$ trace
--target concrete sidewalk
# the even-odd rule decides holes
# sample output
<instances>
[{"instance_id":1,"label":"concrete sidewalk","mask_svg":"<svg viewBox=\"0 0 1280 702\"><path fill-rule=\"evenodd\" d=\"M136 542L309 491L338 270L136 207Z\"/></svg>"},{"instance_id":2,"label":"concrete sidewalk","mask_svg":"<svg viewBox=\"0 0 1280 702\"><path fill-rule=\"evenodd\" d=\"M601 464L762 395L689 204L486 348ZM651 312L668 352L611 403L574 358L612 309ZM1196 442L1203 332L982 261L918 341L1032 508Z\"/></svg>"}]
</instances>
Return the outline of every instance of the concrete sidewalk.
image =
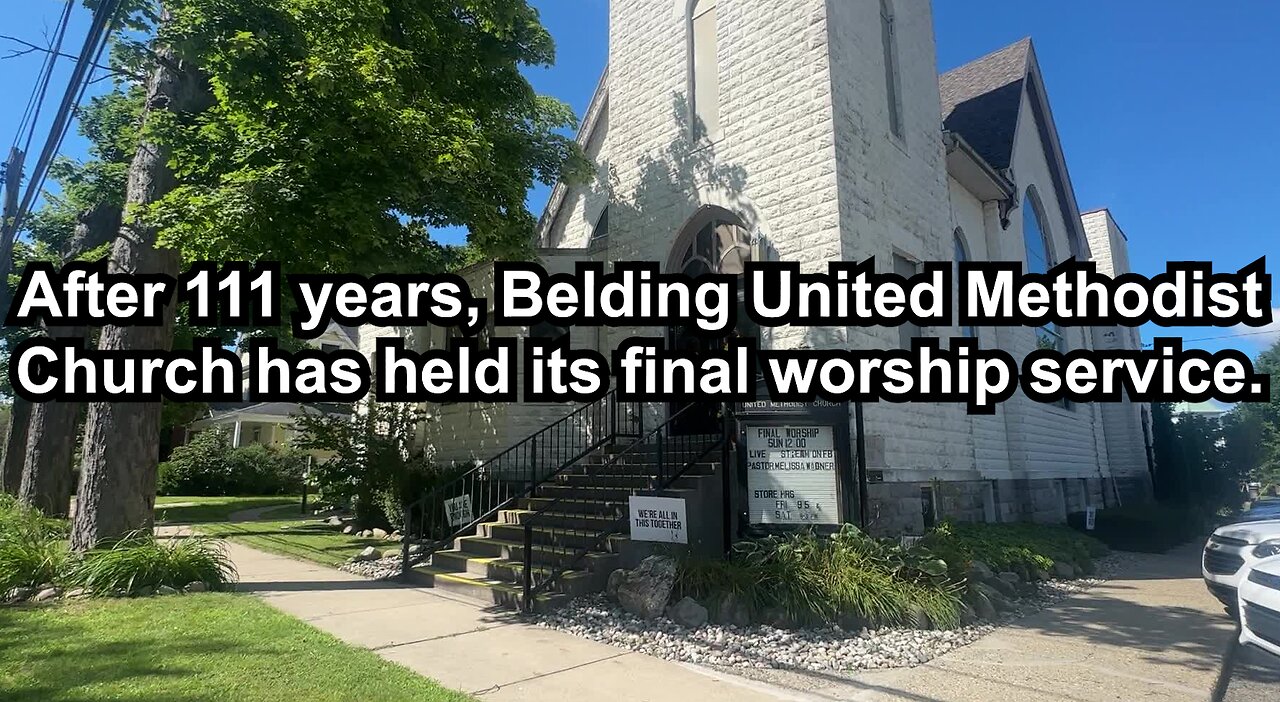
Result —
<instances>
[{"instance_id":1,"label":"concrete sidewalk","mask_svg":"<svg viewBox=\"0 0 1280 702\"><path fill-rule=\"evenodd\" d=\"M373 581L332 569L227 543L228 553L240 573L237 591L249 593L349 643L374 650L380 655L445 685L471 693L482 700L559 701L567 699L624 702L690 700L701 702L763 702L767 700L803 700L812 698L772 686L665 661L521 622L515 615L427 589L405 587L393 582Z\"/></svg>"},{"instance_id":2,"label":"concrete sidewalk","mask_svg":"<svg viewBox=\"0 0 1280 702\"><path fill-rule=\"evenodd\" d=\"M1016 699L1021 701L1206 700L1213 688L1229 642L1234 638L1234 625L1204 587L1199 570L1200 544L1190 544L1165 555L1125 554L1128 563L1114 579L1000 629L978 641L918 667L844 675L765 671L752 676L807 692L822 700L978 701ZM1280 690L1272 686L1269 699L1280 699Z\"/></svg>"}]
</instances>

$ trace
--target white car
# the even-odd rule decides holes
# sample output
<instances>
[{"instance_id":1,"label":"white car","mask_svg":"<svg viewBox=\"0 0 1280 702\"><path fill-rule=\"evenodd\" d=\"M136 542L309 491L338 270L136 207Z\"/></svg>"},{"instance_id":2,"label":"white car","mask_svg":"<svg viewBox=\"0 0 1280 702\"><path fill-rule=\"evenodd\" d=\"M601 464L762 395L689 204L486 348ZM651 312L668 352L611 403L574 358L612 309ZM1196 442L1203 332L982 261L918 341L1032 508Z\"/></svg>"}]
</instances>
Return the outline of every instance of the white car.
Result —
<instances>
[{"instance_id":1,"label":"white car","mask_svg":"<svg viewBox=\"0 0 1280 702\"><path fill-rule=\"evenodd\" d=\"M1241 614L1241 631L1239 640L1243 644L1251 644L1280 657L1280 557L1272 557L1254 562L1239 585L1239 610Z\"/></svg>"},{"instance_id":2,"label":"white car","mask_svg":"<svg viewBox=\"0 0 1280 702\"><path fill-rule=\"evenodd\" d=\"M1242 522L1223 526L1214 531L1205 546L1202 561L1202 573L1208 590L1226 606L1233 611L1237 608L1238 590L1242 580L1252 564L1262 559L1280 555L1280 519L1270 519L1265 521Z\"/></svg>"}]
</instances>

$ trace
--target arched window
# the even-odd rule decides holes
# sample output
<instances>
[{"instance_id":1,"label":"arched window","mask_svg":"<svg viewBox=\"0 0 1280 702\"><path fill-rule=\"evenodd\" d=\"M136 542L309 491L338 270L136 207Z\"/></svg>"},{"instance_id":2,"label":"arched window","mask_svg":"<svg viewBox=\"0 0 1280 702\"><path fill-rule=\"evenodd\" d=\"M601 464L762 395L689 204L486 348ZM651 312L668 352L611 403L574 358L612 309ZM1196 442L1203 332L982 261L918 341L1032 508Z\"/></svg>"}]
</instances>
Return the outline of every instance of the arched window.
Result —
<instances>
[{"instance_id":1,"label":"arched window","mask_svg":"<svg viewBox=\"0 0 1280 702\"><path fill-rule=\"evenodd\" d=\"M1035 189L1032 187L1027 190L1023 205L1023 228L1026 257L1026 272L1044 274L1057 263L1054 257L1048 234L1043 224L1042 210ZM1044 349L1054 349L1065 352L1065 338L1057 324L1051 323L1037 329L1037 347Z\"/></svg>"},{"instance_id":2,"label":"arched window","mask_svg":"<svg viewBox=\"0 0 1280 702\"><path fill-rule=\"evenodd\" d=\"M607 238L609 233L608 207L607 204L597 219L590 236L588 245L594 244Z\"/></svg>"},{"instance_id":3,"label":"arched window","mask_svg":"<svg viewBox=\"0 0 1280 702\"><path fill-rule=\"evenodd\" d=\"M716 14L716 0L694 0L691 7L690 20L690 75L694 137L713 139L718 138L720 130L719 113L719 83L717 57Z\"/></svg>"},{"instance_id":4,"label":"arched window","mask_svg":"<svg viewBox=\"0 0 1280 702\"><path fill-rule=\"evenodd\" d=\"M970 260L963 230L958 227L953 232L955 269L953 273L954 284L953 295L956 299L957 311L958 316L960 276L959 271L959 265ZM976 337L976 329L971 326L963 326L959 329L964 337Z\"/></svg>"},{"instance_id":5,"label":"arched window","mask_svg":"<svg viewBox=\"0 0 1280 702\"><path fill-rule=\"evenodd\" d=\"M899 70L897 56L895 18L890 0L880 0L880 12L882 43L886 81L886 96L890 128L894 135L900 137L904 135L899 84Z\"/></svg>"},{"instance_id":6,"label":"arched window","mask_svg":"<svg viewBox=\"0 0 1280 702\"><path fill-rule=\"evenodd\" d=\"M688 241L683 250L675 260L679 271L691 277L714 274L742 275L745 263L751 260L753 255L749 234L744 227L727 217L713 216Z\"/></svg>"}]
</instances>

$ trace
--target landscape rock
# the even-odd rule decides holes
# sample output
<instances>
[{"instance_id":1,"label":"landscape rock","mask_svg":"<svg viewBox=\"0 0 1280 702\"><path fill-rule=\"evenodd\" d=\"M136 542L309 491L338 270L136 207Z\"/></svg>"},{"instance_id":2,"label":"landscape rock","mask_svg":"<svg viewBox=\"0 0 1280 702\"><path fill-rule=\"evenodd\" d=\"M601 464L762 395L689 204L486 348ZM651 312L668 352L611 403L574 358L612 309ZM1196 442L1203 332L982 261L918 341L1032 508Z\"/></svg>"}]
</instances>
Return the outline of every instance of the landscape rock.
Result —
<instances>
[{"instance_id":1,"label":"landscape rock","mask_svg":"<svg viewBox=\"0 0 1280 702\"><path fill-rule=\"evenodd\" d=\"M206 592L208 588L204 582L198 581L193 581L184 586L184 591L190 593L197 593Z\"/></svg>"},{"instance_id":2,"label":"landscape rock","mask_svg":"<svg viewBox=\"0 0 1280 702\"><path fill-rule=\"evenodd\" d=\"M994 629L988 624L943 631L883 627L854 629L825 625L787 631L763 624L732 626L709 623L693 630L662 619L645 621L623 611L600 595L577 597L567 605L539 617L538 625L563 631L589 639L668 660L716 667L761 669L768 668L816 671L842 671L907 667L920 664L972 642Z\"/></svg>"},{"instance_id":3,"label":"landscape rock","mask_svg":"<svg viewBox=\"0 0 1280 702\"><path fill-rule=\"evenodd\" d=\"M148 586L144 586L134 591L134 595L138 597L149 597L155 595L155 588Z\"/></svg>"},{"instance_id":4,"label":"landscape rock","mask_svg":"<svg viewBox=\"0 0 1280 702\"><path fill-rule=\"evenodd\" d=\"M1010 571L1005 571L997 574L997 579L1005 582L1016 588L1023 582L1023 578L1017 573Z\"/></svg>"},{"instance_id":5,"label":"landscape rock","mask_svg":"<svg viewBox=\"0 0 1280 702\"><path fill-rule=\"evenodd\" d=\"M1068 563L1064 562L1054 562L1053 569L1053 574L1058 577L1066 579L1072 579L1076 577L1076 572L1075 567Z\"/></svg>"},{"instance_id":6,"label":"landscape rock","mask_svg":"<svg viewBox=\"0 0 1280 702\"><path fill-rule=\"evenodd\" d=\"M365 538L369 538L373 535L371 530L363 530L358 533L358 537Z\"/></svg>"},{"instance_id":7,"label":"landscape rock","mask_svg":"<svg viewBox=\"0 0 1280 702\"><path fill-rule=\"evenodd\" d=\"M31 601L36 602L42 602L55 599L61 595L61 590L56 587L47 587L40 590L35 596L31 598Z\"/></svg>"},{"instance_id":8,"label":"landscape rock","mask_svg":"<svg viewBox=\"0 0 1280 702\"><path fill-rule=\"evenodd\" d=\"M414 543L409 546L408 549L411 556L419 554L425 552L425 546L418 543Z\"/></svg>"},{"instance_id":9,"label":"landscape rock","mask_svg":"<svg viewBox=\"0 0 1280 702\"><path fill-rule=\"evenodd\" d=\"M1036 569L1033 573L1033 575L1037 580L1042 581L1047 581L1051 579L1051 574L1044 570L1040 569Z\"/></svg>"},{"instance_id":10,"label":"landscape rock","mask_svg":"<svg viewBox=\"0 0 1280 702\"><path fill-rule=\"evenodd\" d=\"M381 552L381 557L385 559L390 559L394 558L396 559L401 558L402 554L401 549L396 548L394 549L386 549Z\"/></svg>"},{"instance_id":11,"label":"landscape rock","mask_svg":"<svg viewBox=\"0 0 1280 702\"><path fill-rule=\"evenodd\" d=\"M351 562L360 562L377 560L380 557L378 552L374 547L370 546L365 548L358 554L351 558Z\"/></svg>"},{"instance_id":12,"label":"landscape rock","mask_svg":"<svg viewBox=\"0 0 1280 702\"><path fill-rule=\"evenodd\" d=\"M384 539L388 536L388 532L386 530L379 528L375 528L370 531L371 537L378 539Z\"/></svg>"},{"instance_id":13,"label":"landscape rock","mask_svg":"<svg viewBox=\"0 0 1280 702\"><path fill-rule=\"evenodd\" d=\"M332 526L343 526L343 521L340 517L334 516L330 517L326 520L326 523Z\"/></svg>"},{"instance_id":14,"label":"landscape rock","mask_svg":"<svg viewBox=\"0 0 1280 702\"><path fill-rule=\"evenodd\" d=\"M5 601L10 602L21 602L27 600L37 591L33 588L25 587L16 587L9 590L5 596Z\"/></svg>"},{"instance_id":15,"label":"landscape rock","mask_svg":"<svg viewBox=\"0 0 1280 702\"><path fill-rule=\"evenodd\" d=\"M64 597L70 599L85 597L89 594L88 590L84 588L76 588L64 593Z\"/></svg>"},{"instance_id":16,"label":"landscape rock","mask_svg":"<svg viewBox=\"0 0 1280 702\"><path fill-rule=\"evenodd\" d=\"M675 582L677 567L676 561L672 557L652 555L643 559L637 568L627 573L617 589L618 600L623 609L643 619L653 619L663 614Z\"/></svg>"},{"instance_id":17,"label":"landscape rock","mask_svg":"<svg viewBox=\"0 0 1280 702\"><path fill-rule=\"evenodd\" d=\"M920 605L915 605L911 607L909 623L913 629L928 630L933 628L932 623L926 611Z\"/></svg>"},{"instance_id":18,"label":"landscape rock","mask_svg":"<svg viewBox=\"0 0 1280 702\"><path fill-rule=\"evenodd\" d=\"M686 596L669 608L667 614L668 618L686 628L695 629L707 624L709 615L707 609L691 597Z\"/></svg>"},{"instance_id":19,"label":"landscape rock","mask_svg":"<svg viewBox=\"0 0 1280 702\"><path fill-rule=\"evenodd\" d=\"M997 612L994 606L988 597L983 593L975 589L970 589L965 594L963 598L966 604L970 606L978 618L985 620L991 620L996 618Z\"/></svg>"},{"instance_id":20,"label":"landscape rock","mask_svg":"<svg viewBox=\"0 0 1280 702\"><path fill-rule=\"evenodd\" d=\"M162 595L174 595L179 593L177 589L167 585L160 585L157 590L157 594Z\"/></svg>"},{"instance_id":21,"label":"landscape rock","mask_svg":"<svg viewBox=\"0 0 1280 702\"><path fill-rule=\"evenodd\" d=\"M606 583L605 593L608 598L616 602L618 598L618 587L626 580L627 570L619 568L611 572Z\"/></svg>"},{"instance_id":22,"label":"landscape rock","mask_svg":"<svg viewBox=\"0 0 1280 702\"><path fill-rule=\"evenodd\" d=\"M350 525L346 525L342 530L342 534L347 535L354 534L355 530L354 526Z\"/></svg>"},{"instance_id":23,"label":"landscape rock","mask_svg":"<svg viewBox=\"0 0 1280 702\"><path fill-rule=\"evenodd\" d=\"M751 622L751 611L747 603L733 593L727 593L718 600L715 609L714 621L719 624L738 626L748 626Z\"/></svg>"},{"instance_id":24,"label":"landscape rock","mask_svg":"<svg viewBox=\"0 0 1280 702\"><path fill-rule=\"evenodd\" d=\"M996 591L1005 597L1012 598L1017 596L1017 591L1013 584L1002 578L998 577L994 577L978 583Z\"/></svg>"},{"instance_id":25,"label":"landscape rock","mask_svg":"<svg viewBox=\"0 0 1280 702\"><path fill-rule=\"evenodd\" d=\"M971 581L977 581L984 582L994 577L995 573L986 563L978 560L972 560L966 573L966 578Z\"/></svg>"}]
</instances>

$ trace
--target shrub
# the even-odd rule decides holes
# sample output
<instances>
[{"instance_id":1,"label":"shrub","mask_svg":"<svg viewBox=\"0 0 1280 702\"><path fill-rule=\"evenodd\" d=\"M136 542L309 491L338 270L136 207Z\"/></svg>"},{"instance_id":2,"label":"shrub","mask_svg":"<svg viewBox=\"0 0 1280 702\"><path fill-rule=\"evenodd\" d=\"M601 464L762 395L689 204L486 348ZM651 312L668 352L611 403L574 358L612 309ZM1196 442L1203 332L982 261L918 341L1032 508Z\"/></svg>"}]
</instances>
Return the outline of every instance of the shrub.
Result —
<instances>
[{"instance_id":1,"label":"shrub","mask_svg":"<svg viewBox=\"0 0 1280 702\"><path fill-rule=\"evenodd\" d=\"M1097 510L1095 517L1095 529L1086 531L1086 513L1079 512L1068 515L1068 524L1080 532L1084 532L1115 549L1140 552L1161 553L1195 538L1202 537L1209 528L1205 515L1195 508L1176 505L1156 503L1153 504L1116 507Z\"/></svg>"},{"instance_id":2,"label":"shrub","mask_svg":"<svg viewBox=\"0 0 1280 702\"><path fill-rule=\"evenodd\" d=\"M981 561L996 571L1011 571L1028 578L1037 570L1050 571L1055 561L1067 563L1085 572L1092 572L1092 561L1107 553L1107 547L1096 539L1064 526L1027 523L960 523L944 522L925 536L919 544L939 555L948 565L953 578L963 578L972 561Z\"/></svg>"},{"instance_id":3,"label":"shrub","mask_svg":"<svg viewBox=\"0 0 1280 702\"><path fill-rule=\"evenodd\" d=\"M892 542L875 540L847 524L832 538L821 538L807 532L786 536L777 536L736 544L728 559L705 560L687 557L681 564L676 585L677 597L687 595L712 603L727 594L733 594L758 614L779 607L796 621L839 622L851 617L871 625L912 623L915 610L922 610L935 627L950 628L959 624L959 586L946 576L947 566L931 552L922 548L904 549Z\"/></svg>"},{"instance_id":4,"label":"shrub","mask_svg":"<svg viewBox=\"0 0 1280 702\"><path fill-rule=\"evenodd\" d=\"M180 588L192 582L202 582L211 589L222 589L236 578L235 569L220 543L199 537L160 540L149 534L141 534L120 541L106 549L89 552L75 568L71 578L94 594L101 595L119 592L137 593L144 588L157 588L163 585Z\"/></svg>"},{"instance_id":5,"label":"shrub","mask_svg":"<svg viewBox=\"0 0 1280 702\"><path fill-rule=\"evenodd\" d=\"M67 535L67 523L63 520L51 519L44 516L37 510L18 504L12 496L2 495L0 499L0 594L16 587L35 587L45 583L61 582L68 566L69 557L65 540Z\"/></svg>"},{"instance_id":6,"label":"shrub","mask_svg":"<svg viewBox=\"0 0 1280 702\"><path fill-rule=\"evenodd\" d=\"M221 427L197 433L189 443L173 450L168 461L160 464L157 483L158 493L164 495L199 495L204 496L289 494L300 491L302 478L306 463L306 454L292 449L282 449L256 444L233 449L229 432Z\"/></svg>"}]
</instances>

